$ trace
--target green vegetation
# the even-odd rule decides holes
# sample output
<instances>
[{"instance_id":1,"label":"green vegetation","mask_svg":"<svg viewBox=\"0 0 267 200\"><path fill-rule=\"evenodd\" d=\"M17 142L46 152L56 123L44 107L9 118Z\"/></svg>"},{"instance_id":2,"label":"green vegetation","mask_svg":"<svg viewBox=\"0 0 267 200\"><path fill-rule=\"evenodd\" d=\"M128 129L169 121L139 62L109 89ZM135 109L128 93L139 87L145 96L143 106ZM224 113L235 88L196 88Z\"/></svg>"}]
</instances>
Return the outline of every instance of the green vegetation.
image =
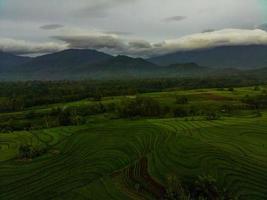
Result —
<instances>
[{"instance_id":1,"label":"green vegetation","mask_svg":"<svg viewBox=\"0 0 267 200\"><path fill-rule=\"evenodd\" d=\"M114 83L114 88L110 90L110 83L95 83L91 85L87 82L33 83L33 82L17 84L6 83L0 88L9 88L1 91L0 100L2 106L6 102L14 102L7 110L1 106L0 121L0 199L9 200L47 199L51 200L116 199L128 199L201 200L230 200L234 199L249 200L263 200L267 198L267 109L266 85L239 87L235 85L205 88L205 84L194 89L184 87L170 84L171 80L148 80L142 85L139 81L126 84Z\"/></svg>"}]
</instances>

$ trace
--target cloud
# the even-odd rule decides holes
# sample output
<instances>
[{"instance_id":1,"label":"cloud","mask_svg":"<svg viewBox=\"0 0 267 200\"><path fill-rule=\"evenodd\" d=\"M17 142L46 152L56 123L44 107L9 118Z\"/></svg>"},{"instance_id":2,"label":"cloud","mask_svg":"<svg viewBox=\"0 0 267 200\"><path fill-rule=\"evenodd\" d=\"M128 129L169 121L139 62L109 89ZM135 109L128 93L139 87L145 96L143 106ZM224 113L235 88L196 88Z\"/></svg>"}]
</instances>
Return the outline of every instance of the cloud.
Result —
<instances>
[{"instance_id":1,"label":"cloud","mask_svg":"<svg viewBox=\"0 0 267 200\"><path fill-rule=\"evenodd\" d=\"M185 16L173 16L171 17L165 18L164 21L167 22L176 22L181 21L187 19L187 17Z\"/></svg>"},{"instance_id":2,"label":"cloud","mask_svg":"<svg viewBox=\"0 0 267 200\"><path fill-rule=\"evenodd\" d=\"M129 44L129 48L142 49L148 49L152 48L152 45L148 42L144 40L132 40L134 41L129 41L128 46Z\"/></svg>"},{"instance_id":3,"label":"cloud","mask_svg":"<svg viewBox=\"0 0 267 200\"><path fill-rule=\"evenodd\" d=\"M20 55L25 54L35 54L35 53L39 54L46 53L50 53L63 50L68 48L68 46L67 44L63 44L52 42L36 43L23 40L18 40L7 38L0 38L0 51L7 52Z\"/></svg>"},{"instance_id":4,"label":"cloud","mask_svg":"<svg viewBox=\"0 0 267 200\"><path fill-rule=\"evenodd\" d=\"M255 27L257 29L259 29L267 31L267 23L263 24L262 24Z\"/></svg>"},{"instance_id":5,"label":"cloud","mask_svg":"<svg viewBox=\"0 0 267 200\"><path fill-rule=\"evenodd\" d=\"M108 34L117 35L121 35L126 36L134 34L130 32L118 31L105 31L104 33Z\"/></svg>"},{"instance_id":6,"label":"cloud","mask_svg":"<svg viewBox=\"0 0 267 200\"><path fill-rule=\"evenodd\" d=\"M124 54L134 56L140 56L144 57L156 55L160 55L173 52L180 51L185 51L199 49L211 48L221 46L249 45L267 45L267 32L259 29L252 30L238 29L224 29L222 30L215 30L210 32L206 32L189 35L175 39L171 40L167 40L157 43L153 43L143 40L131 40L127 41L117 36L97 34L88 36L85 35L81 36L55 36L55 38L68 43L70 47L75 48L91 48L99 50L103 50L110 53L111 52L117 54Z\"/></svg>"},{"instance_id":7,"label":"cloud","mask_svg":"<svg viewBox=\"0 0 267 200\"><path fill-rule=\"evenodd\" d=\"M74 12L76 16L85 17L89 17L87 16L100 18L102 17L106 17L107 15L107 11L115 7L137 1L138 0L96 0L89 0L84 6Z\"/></svg>"},{"instance_id":8,"label":"cloud","mask_svg":"<svg viewBox=\"0 0 267 200\"><path fill-rule=\"evenodd\" d=\"M49 30L53 30L61 28L65 27L63 26L65 25L57 24L49 24L41 26L40 25L40 29Z\"/></svg>"},{"instance_id":9,"label":"cloud","mask_svg":"<svg viewBox=\"0 0 267 200\"><path fill-rule=\"evenodd\" d=\"M214 29L204 29L202 32L202 33L213 32L216 30Z\"/></svg>"},{"instance_id":10,"label":"cloud","mask_svg":"<svg viewBox=\"0 0 267 200\"><path fill-rule=\"evenodd\" d=\"M45 41L51 36L51 32L55 32L55 29L47 29L52 31L43 31L43 29L35 29L41 25L60 24L64 24L65 28L74 26L85 29L111 30L105 34L112 34L132 38L136 37L154 42L158 42L168 38L173 38L200 32L206 28L213 28L218 30L230 27L251 29L256 24L262 24L263 14L255 0L200 0L182 0L98 0L58 0L54 1L34 0L7 0L2 6L0 14L0 26L6 28L0 28L0 37L15 38L38 41ZM120 32L121 31L126 31L134 33L134 35ZM187 15L189 20L180 21ZM57 31L62 30L60 27Z\"/></svg>"},{"instance_id":11,"label":"cloud","mask_svg":"<svg viewBox=\"0 0 267 200\"><path fill-rule=\"evenodd\" d=\"M123 50L125 45L123 41L120 39L111 35L68 35L64 36L53 36L54 39L59 39L57 40L63 41L68 44L70 48L77 48L96 49L100 50L103 49L109 49Z\"/></svg>"},{"instance_id":12,"label":"cloud","mask_svg":"<svg viewBox=\"0 0 267 200\"><path fill-rule=\"evenodd\" d=\"M1 18L21 20L22 19L30 21L41 21L46 20L44 21L55 20L63 20L70 19L74 16L85 16L83 17L89 16L93 17L94 16L100 16L104 13L105 14L107 10L118 7L118 6L137 1L138 0L75 0L77 1L69 0L58 0L51 2L52 1L36 0L29 0L25 1L17 0L8 0L5 4L0 14Z\"/></svg>"},{"instance_id":13,"label":"cloud","mask_svg":"<svg viewBox=\"0 0 267 200\"><path fill-rule=\"evenodd\" d=\"M173 50L188 50L195 49L210 48L219 46L223 46L246 45L267 45L267 32L259 29L252 30L240 29L222 29L224 30L219 30L211 32L199 33L186 36L177 39L165 41L166 45L167 46L173 48Z\"/></svg>"},{"instance_id":14,"label":"cloud","mask_svg":"<svg viewBox=\"0 0 267 200\"><path fill-rule=\"evenodd\" d=\"M170 40L165 40L161 42L154 43L144 40L140 40L126 39L114 34L108 34L96 31L88 32L77 31L73 35L73 31L60 34L62 35L53 36L53 39L59 40L54 42L36 43L20 40L8 39L0 38L0 50L19 54L42 53L46 53L58 51L69 48L88 49L94 49L115 55L122 54L137 57L147 57L182 51L212 48L222 46L253 45L267 45L267 32L260 29L249 30L243 29L224 29L222 30L215 30L211 32L198 33L185 36Z\"/></svg>"}]
</instances>

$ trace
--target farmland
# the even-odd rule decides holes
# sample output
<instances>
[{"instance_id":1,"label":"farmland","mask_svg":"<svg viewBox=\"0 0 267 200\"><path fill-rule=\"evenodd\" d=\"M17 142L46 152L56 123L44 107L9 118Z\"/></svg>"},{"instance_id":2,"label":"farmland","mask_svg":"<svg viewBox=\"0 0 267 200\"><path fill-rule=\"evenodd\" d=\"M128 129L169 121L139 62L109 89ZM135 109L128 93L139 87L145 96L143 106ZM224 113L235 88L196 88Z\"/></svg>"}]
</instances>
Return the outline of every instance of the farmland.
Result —
<instances>
[{"instance_id":1,"label":"farmland","mask_svg":"<svg viewBox=\"0 0 267 200\"><path fill-rule=\"evenodd\" d=\"M103 97L99 100L85 99L71 102L51 104L30 107L19 111L0 113L1 124L10 121L0 134L0 199L8 200L39 199L100 199L171 199L166 197L170 177L189 186L200 176L210 176L216 179L219 188L223 188L237 199L267 199L267 112L264 107L256 109L243 99L260 95L265 93L265 85L259 88L247 87L228 89L202 89L186 90L174 89L157 92L134 95ZM77 116L81 112L78 108L89 109L96 105L106 108L96 112L86 112L78 122L67 124L49 122L57 120L57 115L47 115L54 109L74 109ZM148 111L136 113L130 117L131 112L125 114L126 106L133 105L128 103L123 104L124 101L133 101L137 98L149 98L158 103L160 107L158 116ZM27 156L21 156L21 147L27 145L39 153L31 157ZM186 98L188 102L184 103L179 102L181 96ZM123 115L119 114L122 109L120 104L124 105ZM33 123L23 128L29 121Z\"/></svg>"}]
</instances>

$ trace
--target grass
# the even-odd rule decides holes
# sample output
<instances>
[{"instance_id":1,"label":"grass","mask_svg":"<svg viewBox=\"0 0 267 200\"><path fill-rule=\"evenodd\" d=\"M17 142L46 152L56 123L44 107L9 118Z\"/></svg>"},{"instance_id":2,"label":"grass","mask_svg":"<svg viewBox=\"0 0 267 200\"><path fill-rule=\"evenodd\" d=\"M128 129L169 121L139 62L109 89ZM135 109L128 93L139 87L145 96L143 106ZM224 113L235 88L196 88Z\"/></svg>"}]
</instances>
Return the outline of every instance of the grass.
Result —
<instances>
[{"instance_id":1,"label":"grass","mask_svg":"<svg viewBox=\"0 0 267 200\"><path fill-rule=\"evenodd\" d=\"M184 118L148 119L130 120L121 119L113 120L101 120L100 116L85 125L72 127L61 127L31 131L22 131L10 133L0 133L0 199L8 200L49 199L59 200L108 199L158 199L167 183L167 178L173 174L177 175L184 182L190 181L200 175L210 175L216 178L221 186L226 188L242 200L263 200L267 198L267 112L263 112L262 118L251 115L224 117L218 120L208 121L201 117L194 118L193 120ZM157 99L161 102L171 104L175 96L180 94L191 96L192 103L222 103L220 97L217 101L218 96L227 97L236 101L247 93L252 94L260 93L252 88L237 88L234 93L226 91L219 91L215 89L165 92L159 93L143 94ZM47 153L31 160L23 161L17 159L19 145L27 144L48 149ZM210 99L208 94L216 95L216 99ZM79 106L79 101L71 104ZM116 101L122 97L113 97Z\"/></svg>"}]
</instances>

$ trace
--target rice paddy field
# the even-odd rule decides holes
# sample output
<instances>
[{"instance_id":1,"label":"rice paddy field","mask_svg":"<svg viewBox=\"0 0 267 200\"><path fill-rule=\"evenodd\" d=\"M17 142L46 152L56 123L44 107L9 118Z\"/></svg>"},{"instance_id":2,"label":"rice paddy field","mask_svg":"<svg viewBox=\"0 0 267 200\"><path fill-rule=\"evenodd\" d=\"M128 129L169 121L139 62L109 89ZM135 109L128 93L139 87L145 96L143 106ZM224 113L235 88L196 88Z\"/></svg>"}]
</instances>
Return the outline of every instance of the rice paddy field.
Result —
<instances>
[{"instance_id":1,"label":"rice paddy field","mask_svg":"<svg viewBox=\"0 0 267 200\"><path fill-rule=\"evenodd\" d=\"M189 181L200 175L210 175L218 180L219 185L234 194L238 200L267 200L267 111L262 111L262 116L256 116L251 113L223 117L216 120L208 121L202 117L188 118L175 118L171 117L157 118L142 118L133 120L125 119L104 119L100 118L79 126L71 126L25 131L18 131L7 133L0 133L0 199L7 200L83 200L87 199L98 200L112 199L116 200L135 199L161 199L166 189L167 179L174 174L182 181ZM240 104L239 98L247 94L256 94L260 92L250 88L237 88L235 92L221 91L211 89L183 91L169 91L157 93L142 94L156 99L163 104L174 105L173 95L186 94L191 100L190 104L213 105L229 103ZM47 148L47 152L35 158L28 160L17 159L19 147L24 144L29 144L37 148ZM78 106L93 103L84 99L83 101L67 103L61 106L73 105ZM39 112L44 112L54 106L49 105L41 107L31 108ZM118 102L121 97L111 97L101 100ZM23 112L12 114L20 116ZM0 116L13 115L5 113Z\"/></svg>"}]
</instances>

